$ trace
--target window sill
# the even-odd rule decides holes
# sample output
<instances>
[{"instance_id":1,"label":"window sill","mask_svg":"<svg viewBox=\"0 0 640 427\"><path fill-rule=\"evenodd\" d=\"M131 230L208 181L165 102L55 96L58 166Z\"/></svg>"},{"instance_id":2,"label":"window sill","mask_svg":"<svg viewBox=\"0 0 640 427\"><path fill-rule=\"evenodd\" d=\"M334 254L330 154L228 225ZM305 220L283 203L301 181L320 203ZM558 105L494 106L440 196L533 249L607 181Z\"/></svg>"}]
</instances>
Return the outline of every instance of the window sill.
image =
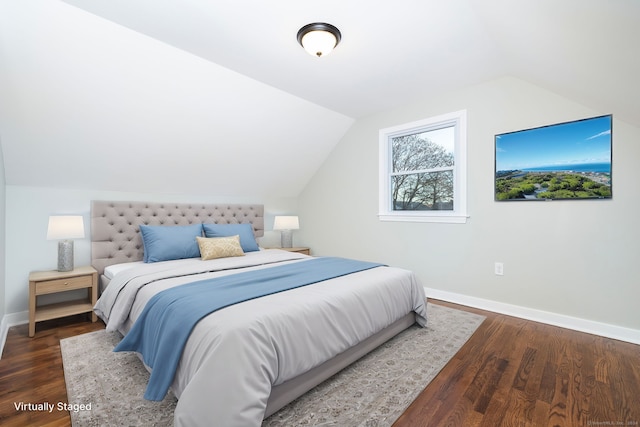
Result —
<instances>
[{"instance_id":1,"label":"window sill","mask_svg":"<svg viewBox=\"0 0 640 427\"><path fill-rule=\"evenodd\" d=\"M400 214L387 214L378 214L378 216L380 221L405 222L416 222L439 223L443 223L462 224L466 223L469 216L467 215L424 215Z\"/></svg>"}]
</instances>

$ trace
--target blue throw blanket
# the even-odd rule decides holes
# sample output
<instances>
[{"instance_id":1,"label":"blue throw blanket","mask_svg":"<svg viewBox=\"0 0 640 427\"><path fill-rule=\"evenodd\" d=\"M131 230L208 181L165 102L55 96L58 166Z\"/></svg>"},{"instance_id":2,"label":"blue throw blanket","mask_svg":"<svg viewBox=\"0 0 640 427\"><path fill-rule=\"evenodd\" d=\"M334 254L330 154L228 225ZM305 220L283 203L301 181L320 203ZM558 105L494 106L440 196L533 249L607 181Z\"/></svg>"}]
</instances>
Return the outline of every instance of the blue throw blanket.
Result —
<instances>
[{"instance_id":1,"label":"blue throw blanket","mask_svg":"<svg viewBox=\"0 0 640 427\"><path fill-rule=\"evenodd\" d=\"M146 365L153 369L144 397L145 399L159 401L164 398L172 382L186 342L196 324L204 317L217 310L237 303L377 267L381 264L330 257L322 257L299 262L190 283L160 292L150 299L130 331L116 347L113 351L135 351L141 354Z\"/></svg>"}]
</instances>

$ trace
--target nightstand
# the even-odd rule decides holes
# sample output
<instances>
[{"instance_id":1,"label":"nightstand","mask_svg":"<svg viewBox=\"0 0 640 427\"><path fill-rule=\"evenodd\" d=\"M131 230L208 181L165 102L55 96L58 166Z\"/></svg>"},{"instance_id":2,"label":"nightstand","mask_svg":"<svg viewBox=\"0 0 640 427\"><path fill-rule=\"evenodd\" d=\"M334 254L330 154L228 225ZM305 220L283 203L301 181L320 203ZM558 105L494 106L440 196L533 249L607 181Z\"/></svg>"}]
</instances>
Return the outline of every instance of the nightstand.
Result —
<instances>
[{"instance_id":1,"label":"nightstand","mask_svg":"<svg viewBox=\"0 0 640 427\"><path fill-rule=\"evenodd\" d=\"M38 271L30 273L29 278L29 337L33 337L35 333L35 326L36 322L58 318L83 313L92 313L91 320L96 323L97 318L93 310L97 300L98 285L97 272L92 266L83 266L68 272L50 271ZM42 295L64 292L78 289L88 289L88 298L80 300L60 302L60 303L37 306L37 296Z\"/></svg>"},{"instance_id":2,"label":"nightstand","mask_svg":"<svg viewBox=\"0 0 640 427\"><path fill-rule=\"evenodd\" d=\"M294 247L290 248L275 248L278 249L284 250L286 251L295 252L303 254L310 255L310 248L304 247Z\"/></svg>"}]
</instances>

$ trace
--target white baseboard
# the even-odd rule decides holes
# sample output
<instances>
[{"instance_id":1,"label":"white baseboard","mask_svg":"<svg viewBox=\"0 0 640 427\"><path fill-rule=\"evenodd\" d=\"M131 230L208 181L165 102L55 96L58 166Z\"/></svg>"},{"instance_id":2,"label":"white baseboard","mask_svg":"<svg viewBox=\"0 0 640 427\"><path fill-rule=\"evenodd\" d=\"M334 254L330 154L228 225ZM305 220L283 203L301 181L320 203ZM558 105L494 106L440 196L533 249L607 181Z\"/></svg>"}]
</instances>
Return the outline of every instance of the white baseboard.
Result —
<instances>
[{"instance_id":1,"label":"white baseboard","mask_svg":"<svg viewBox=\"0 0 640 427\"><path fill-rule=\"evenodd\" d=\"M22 311L24 312L13 313L5 315L2 319L0 323L0 360L2 357L3 351L6 340L7 334L10 327L22 324L28 323L28 311Z\"/></svg>"},{"instance_id":2,"label":"white baseboard","mask_svg":"<svg viewBox=\"0 0 640 427\"><path fill-rule=\"evenodd\" d=\"M0 322L0 360L2 357L3 351L9 327L5 320L7 316L3 316L2 320Z\"/></svg>"},{"instance_id":3,"label":"white baseboard","mask_svg":"<svg viewBox=\"0 0 640 427\"><path fill-rule=\"evenodd\" d=\"M483 299L479 298L425 287L425 293L428 298L437 299L485 310L538 322L561 327L578 331L602 336L635 344L640 344L640 330L607 324L550 312Z\"/></svg>"}]
</instances>

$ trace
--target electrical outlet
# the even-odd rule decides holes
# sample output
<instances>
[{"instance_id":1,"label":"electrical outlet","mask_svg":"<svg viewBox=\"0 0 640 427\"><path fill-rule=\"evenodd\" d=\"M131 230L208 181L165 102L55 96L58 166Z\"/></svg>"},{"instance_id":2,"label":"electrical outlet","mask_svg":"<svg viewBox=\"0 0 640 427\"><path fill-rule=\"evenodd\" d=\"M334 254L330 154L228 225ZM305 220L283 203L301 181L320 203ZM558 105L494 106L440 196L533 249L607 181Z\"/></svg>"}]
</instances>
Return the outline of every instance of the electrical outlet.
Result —
<instances>
[{"instance_id":1,"label":"electrical outlet","mask_svg":"<svg viewBox=\"0 0 640 427\"><path fill-rule=\"evenodd\" d=\"M501 262L495 262L494 269L495 274L500 276L504 275L504 264Z\"/></svg>"}]
</instances>

